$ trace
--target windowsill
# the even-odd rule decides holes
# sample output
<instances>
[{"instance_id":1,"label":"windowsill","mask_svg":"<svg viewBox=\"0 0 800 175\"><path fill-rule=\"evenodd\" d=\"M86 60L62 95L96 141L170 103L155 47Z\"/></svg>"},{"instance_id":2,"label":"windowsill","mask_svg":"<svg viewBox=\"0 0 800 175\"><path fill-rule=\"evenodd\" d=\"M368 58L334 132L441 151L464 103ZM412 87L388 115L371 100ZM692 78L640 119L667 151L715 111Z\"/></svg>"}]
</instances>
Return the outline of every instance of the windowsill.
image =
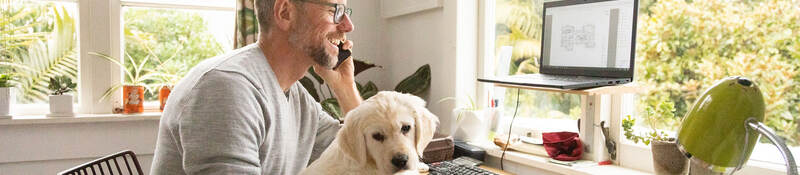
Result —
<instances>
[{"instance_id":1,"label":"windowsill","mask_svg":"<svg viewBox=\"0 0 800 175\"><path fill-rule=\"evenodd\" d=\"M10 119L0 119L0 126L9 125L19 125L42 124L57 124L80 123L112 122L129 121L158 121L161 116L161 112L144 112L146 113L132 114L77 114L73 117L48 117L45 115L28 115L14 116Z\"/></svg>"},{"instance_id":2,"label":"windowsill","mask_svg":"<svg viewBox=\"0 0 800 175\"><path fill-rule=\"evenodd\" d=\"M545 170L561 174L585 175L604 174L615 175L619 174L634 175L643 174L641 175L651 174L614 165L604 165L600 166L595 163L591 165L587 165L583 164L579 166L577 165L574 167L556 164L548 162L548 157L539 156L515 151L506 151L505 158L508 161L512 161L523 165ZM483 148L489 156L500 158L502 153L502 148L487 142L482 144L475 144L478 146Z\"/></svg>"}]
</instances>

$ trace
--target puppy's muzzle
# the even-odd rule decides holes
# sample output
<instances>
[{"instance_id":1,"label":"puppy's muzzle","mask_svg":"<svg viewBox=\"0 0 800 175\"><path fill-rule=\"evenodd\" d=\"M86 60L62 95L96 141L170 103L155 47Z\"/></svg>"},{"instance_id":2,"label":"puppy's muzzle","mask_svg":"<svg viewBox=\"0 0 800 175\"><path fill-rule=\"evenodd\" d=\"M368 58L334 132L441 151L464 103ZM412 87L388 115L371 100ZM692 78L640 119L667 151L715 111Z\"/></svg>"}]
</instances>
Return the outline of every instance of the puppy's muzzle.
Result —
<instances>
[{"instance_id":1,"label":"puppy's muzzle","mask_svg":"<svg viewBox=\"0 0 800 175\"><path fill-rule=\"evenodd\" d=\"M391 162L397 169L405 169L407 168L408 156L409 155L403 154L397 154L392 157Z\"/></svg>"}]
</instances>

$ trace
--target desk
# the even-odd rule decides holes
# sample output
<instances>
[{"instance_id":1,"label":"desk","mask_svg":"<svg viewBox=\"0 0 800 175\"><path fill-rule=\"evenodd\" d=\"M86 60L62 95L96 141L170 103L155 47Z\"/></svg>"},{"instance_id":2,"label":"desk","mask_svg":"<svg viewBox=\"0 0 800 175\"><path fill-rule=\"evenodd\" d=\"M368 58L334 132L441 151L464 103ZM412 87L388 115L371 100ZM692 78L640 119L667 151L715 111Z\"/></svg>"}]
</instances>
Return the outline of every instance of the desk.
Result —
<instances>
[{"instance_id":1,"label":"desk","mask_svg":"<svg viewBox=\"0 0 800 175\"><path fill-rule=\"evenodd\" d=\"M526 86L507 83L484 82L490 83L498 87L562 93L580 95L581 103L581 115L579 125L580 130L579 132L580 138L584 145L583 159L598 162L606 160L615 160L616 156L611 156L611 154L617 155L617 152L610 153L606 150L611 150L620 151L616 148L612 149L606 149L605 145L607 139L616 143L621 143L620 135L620 127L611 127L608 134L612 136L610 139L603 136L601 122L605 121L611 126L621 126L622 104L622 96L625 94L632 94L646 92L646 89L634 83L625 84L613 86L605 86L579 90L573 90L531 86Z\"/></svg>"},{"instance_id":2,"label":"desk","mask_svg":"<svg viewBox=\"0 0 800 175\"><path fill-rule=\"evenodd\" d=\"M489 171L492 172L502 175L512 175L512 173L509 173L495 168L484 165L483 165L479 166L479 167ZM421 173L419 174L426 175L429 173L425 172L425 173Z\"/></svg>"}]
</instances>

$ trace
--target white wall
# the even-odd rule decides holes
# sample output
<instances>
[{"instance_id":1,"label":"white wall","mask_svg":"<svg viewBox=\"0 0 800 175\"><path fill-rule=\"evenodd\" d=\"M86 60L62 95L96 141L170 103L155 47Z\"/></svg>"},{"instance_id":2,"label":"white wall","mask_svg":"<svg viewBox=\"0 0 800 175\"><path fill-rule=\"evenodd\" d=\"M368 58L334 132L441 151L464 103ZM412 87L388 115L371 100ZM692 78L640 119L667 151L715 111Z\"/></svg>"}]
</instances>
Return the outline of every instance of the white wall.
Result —
<instances>
[{"instance_id":1,"label":"white wall","mask_svg":"<svg viewBox=\"0 0 800 175\"><path fill-rule=\"evenodd\" d=\"M384 63L383 55L384 51L383 42L381 42L383 31L382 25L383 21L379 14L379 1L375 0L349 0L348 4L353 10L351 19L354 25L354 31L348 34L348 38L354 42L353 54L354 58L368 61L386 67L389 65ZM356 77L358 82L365 83L372 81L382 89L385 88L394 88L383 85L389 81L384 78L387 71L377 68L373 68L360 74Z\"/></svg>"},{"instance_id":2,"label":"white wall","mask_svg":"<svg viewBox=\"0 0 800 175\"><path fill-rule=\"evenodd\" d=\"M430 64L432 77L430 91L424 97L428 102L428 108L439 117L442 123L448 123L452 109L460 104L465 104L464 101L455 102L451 100L436 103L440 100L449 97L454 97L464 100L469 96L475 98L477 51L477 2L472 0L446 0L438 2L439 7L422 10L398 16L384 18L383 25L386 31L382 34L383 54L381 63L388 63L385 67L388 82L382 82L381 88L391 90L400 80L413 73L419 66Z\"/></svg>"},{"instance_id":3,"label":"white wall","mask_svg":"<svg viewBox=\"0 0 800 175\"><path fill-rule=\"evenodd\" d=\"M150 165L155 147L158 124L157 117L145 120L96 122L92 121L83 123L66 122L42 124L25 124L24 121L16 124L0 124L0 174L4 175L29 174L54 174L92 160L101 157L124 150L132 150L136 154L143 170L149 172ZM79 121L88 119L75 119Z\"/></svg>"}]
</instances>

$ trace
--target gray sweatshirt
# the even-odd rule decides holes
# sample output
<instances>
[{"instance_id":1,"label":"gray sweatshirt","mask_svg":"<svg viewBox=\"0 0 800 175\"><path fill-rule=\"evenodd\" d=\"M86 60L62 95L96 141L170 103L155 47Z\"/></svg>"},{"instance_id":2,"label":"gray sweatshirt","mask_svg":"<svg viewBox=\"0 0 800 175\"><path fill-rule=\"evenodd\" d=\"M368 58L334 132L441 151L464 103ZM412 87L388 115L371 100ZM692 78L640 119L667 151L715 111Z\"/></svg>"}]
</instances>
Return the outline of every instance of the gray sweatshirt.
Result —
<instances>
[{"instance_id":1,"label":"gray sweatshirt","mask_svg":"<svg viewBox=\"0 0 800 175\"><path fill-rule=\"evenodd\" d=\"M151 174L296 174L317 158L331 142L340 127L339 122L323 111L321 107L297 81L287 92L282 91L275 75L258 45L252 44L225 55L209 59L197 65L173 89L161 118Z\"/></svg>"}]
</instances>

